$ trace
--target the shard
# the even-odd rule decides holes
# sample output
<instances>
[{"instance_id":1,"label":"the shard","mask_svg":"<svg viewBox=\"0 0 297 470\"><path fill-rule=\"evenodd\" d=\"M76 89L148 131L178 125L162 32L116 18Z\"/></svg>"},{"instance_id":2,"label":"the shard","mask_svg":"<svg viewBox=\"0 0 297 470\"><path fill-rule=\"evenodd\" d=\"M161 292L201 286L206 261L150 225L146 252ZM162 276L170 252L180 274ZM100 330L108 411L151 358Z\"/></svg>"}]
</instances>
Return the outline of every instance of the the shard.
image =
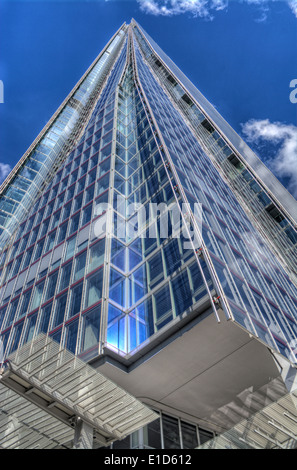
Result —
<instances>
[{"instance_id":1,"label":"the shard","mask_svg":"<svg viewBox=\"0 0 297 470\"><path fill-rule=\"evenodd\" d=\"M0 213L1 285L0 297L1 362L42 333L99 370L160 414L160 419L126 440L118 447L194 448L231 430L224 443L239 447L295 446L293 436L294 417L274 421L278 437L258 425L253 435L246 436L250 423L265 407L274 405L289 394L288 375L293 378L297 359L297 202L205 98L165 54L135 20L119 29L80 80L1 186ZM247 419L242 435L233 427ZM225 446L212 440L214 447Z\"/></svg>"}]
</instances>

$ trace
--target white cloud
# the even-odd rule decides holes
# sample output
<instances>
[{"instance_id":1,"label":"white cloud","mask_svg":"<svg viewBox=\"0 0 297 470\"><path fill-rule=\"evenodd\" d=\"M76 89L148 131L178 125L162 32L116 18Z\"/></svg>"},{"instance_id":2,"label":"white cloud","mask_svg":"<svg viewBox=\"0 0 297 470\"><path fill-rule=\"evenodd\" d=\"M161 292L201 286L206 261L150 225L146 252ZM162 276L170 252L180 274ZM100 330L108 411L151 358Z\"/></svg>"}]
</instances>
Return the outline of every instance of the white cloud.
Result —
<instances>
[{"instance_id":1,"label":"white cloud","mask_svg":"<svg viewBox=\"0 0 297 470\"><path fill-rule=\"evenodd\" d=\"M190 13L195 17L200 17L208 19L213 19L212 13L215 11L224 10L228 7L230 0L137 0L143 12L157 16L173 16L186 13ZM267 17L267 13L269 10L269 2L277 0L241 0L241 2L259 6L259 8L261 15L257 21L264 21ZM296 18L297 16L297 0L285 0L288 4Z\"/></svg>"},{"instance_id":2,"label":"white cloud","mask_svg":"<svg viewBox=\"0 0 297 470\"><path fill-rule=\"evenodd\" d=\"M272 144L276 150L273 157L270 156L265 159L265 165L266 163L278 178L288 178L288 189L297 199L297 126L276 122L270 122L269 119L259 120L254 120L252 119L242 125L242 131L245 136L247 141L257 144L258 143L264 142Z\"/></svg>"},{"instance_id":3,"label":"white cloud","mask_svg":"<svg viewBox=\"0 0 297 470\"><path fill-rule=\"evenodd\" d=\"M172 16L185 13L191 13L193 16L206 17L210 16L210 11L208 7L210 1L206 0L137 0L140 5L141 10L148 14L152 14L156 16ZM215 0L215 3L223 3L218 0Z\"/></svg>"},{"instance_id":4,"label":"white cloud","mask_svg":"<svg viewBox=\"0 0 297 470\"><path fill-rule=\"evenodd\" d=\"M293 13L296 17L297 19L297 0L289 0L288 2L289 6L291 9Z\"/></svg>"},{"instance_id":5,"label":"white cloud","mask_svg":"<svg viewBox=\"0 0 297 470\"><path fill-rule=\"evenodd\" d=\"M11 168L9 164L6 164L0 163L0 183L1 183L5 180L6 176L10 173L12 168Z\"/></svg>"}]
</instances>

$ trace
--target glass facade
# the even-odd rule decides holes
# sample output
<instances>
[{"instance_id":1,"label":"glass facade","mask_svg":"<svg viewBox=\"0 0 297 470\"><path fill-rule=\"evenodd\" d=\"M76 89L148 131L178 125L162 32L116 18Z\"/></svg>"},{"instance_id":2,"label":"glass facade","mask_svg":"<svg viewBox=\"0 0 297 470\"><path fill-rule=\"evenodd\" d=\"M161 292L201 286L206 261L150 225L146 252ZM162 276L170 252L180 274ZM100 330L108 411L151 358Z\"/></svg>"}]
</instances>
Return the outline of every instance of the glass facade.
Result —
<instances>
[{"instance_id":1,"label":"glass facade","mask_svg":"<svg viewBox=\"0 0 297 470\"><path fill-rule=\"evenodd\" d=\"M106 348L121 357L132 358L142 348L169 331L180 320L197 317L208 308L216 317L218 307L232 320L273 350L296 364L297 324L297 290L294 271L297 237L294 225L273 196L216 129L217 125L208 118L180 79L155 50L149 38L136 23L123 26L108 45L26 158L8 179L1 194L0 206L1 244L1 288L0 327L5 356L43 331L86 361L102 354ZM197 434L189 424L165 416L162 422L163 429L170 429L163 445L168 448L182 444L186 448L197 444ZM285 256L276 255L281 245ZM269 236L275 226L275 237ZM153 428L147 432L153 436Z\"/></svg>"},{"instance_id":2,"label":"glass facade","mask_svg":"<svg viewBox=\"0 0 297 470\"><path fill-rule=\"evenodd\" d=\"M194 449L215 437L214 433L207 429L166 413L155 411L160 415L157 419L145 427L122 440L114 442L110 447L114 449Z\"/></svg>"}]
</instances>

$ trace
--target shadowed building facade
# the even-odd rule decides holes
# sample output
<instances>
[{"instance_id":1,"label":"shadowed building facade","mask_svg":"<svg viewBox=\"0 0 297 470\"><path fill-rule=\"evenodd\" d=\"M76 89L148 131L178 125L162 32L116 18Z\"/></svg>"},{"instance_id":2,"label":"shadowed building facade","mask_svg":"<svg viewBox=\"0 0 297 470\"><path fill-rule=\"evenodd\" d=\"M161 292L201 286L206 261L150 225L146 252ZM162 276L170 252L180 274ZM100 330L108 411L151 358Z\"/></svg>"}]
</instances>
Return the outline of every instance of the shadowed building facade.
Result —
<instances>
[{"instance_id":1,"label":"shadowed building facade","mask_svg":"<svg viewBox=\"0 0 297 470\"><path fill-rule=\"evenodd\" d=\"M158 413L160 418L125 439L114 443L114 447L195 448L207 441L216 446L260 447L295 446L291 425L275 418L280 434L276 439L271 429L266 429L235 442L232 432L221 445L216 440L244 421L248 423L267 407L273 406L293 390L297 348L297 202L203 96L140 26L133 20L118 30L65 100L0 188L1 299L0 322L3 360L42 333L46 335L112 380Z\"/></svg>"}]
</instances>

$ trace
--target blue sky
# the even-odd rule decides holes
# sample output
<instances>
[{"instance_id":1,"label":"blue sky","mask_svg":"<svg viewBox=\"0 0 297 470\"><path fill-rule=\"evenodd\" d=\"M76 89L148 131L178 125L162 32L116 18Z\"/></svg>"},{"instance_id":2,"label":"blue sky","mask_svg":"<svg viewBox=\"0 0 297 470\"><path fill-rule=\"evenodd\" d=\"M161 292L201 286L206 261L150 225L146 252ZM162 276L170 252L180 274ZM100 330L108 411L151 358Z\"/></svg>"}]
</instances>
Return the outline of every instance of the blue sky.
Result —
<instances>
[{"instance_id":1,"label":"blue sky","mask_svg":"<svg viewBox=\"0 0 297 470\"><path fill-rule=\"evenodd\" d=\"M38 0L0 0L0 78L4 85L4 103L0 103L0 179L4 177L17 162L87 68L121 24L135 18L217 109L228 122L249 144L297 199L297 104L290 101L290 82L297 78L297 0L118 0L54 0L50 1Z\"/></svg>"}]
</instances>

